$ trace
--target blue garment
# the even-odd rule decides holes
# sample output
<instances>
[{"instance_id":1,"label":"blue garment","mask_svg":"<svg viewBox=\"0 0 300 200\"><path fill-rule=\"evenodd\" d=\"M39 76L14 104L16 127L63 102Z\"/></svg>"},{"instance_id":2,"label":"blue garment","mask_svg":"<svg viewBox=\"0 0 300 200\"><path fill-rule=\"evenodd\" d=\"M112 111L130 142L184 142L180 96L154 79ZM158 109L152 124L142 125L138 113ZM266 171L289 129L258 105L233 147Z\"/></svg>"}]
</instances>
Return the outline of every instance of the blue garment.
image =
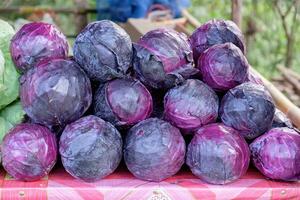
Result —
<instances>
[{"instance_id":1,"label":"blue garment","mask_svg":"<svg viewBox=\"0 0 300 200\"><path fill-rule=\"evenodd\" d=\"M126 22L128 18L144 18L147 14L150 7L154 4L160 4L170 9L174 17L181 17L181 9L188 7L190 4L189 0L97 0L98 20L104 19L108 19L119 22Z\"/></svg>"}]
</instances>

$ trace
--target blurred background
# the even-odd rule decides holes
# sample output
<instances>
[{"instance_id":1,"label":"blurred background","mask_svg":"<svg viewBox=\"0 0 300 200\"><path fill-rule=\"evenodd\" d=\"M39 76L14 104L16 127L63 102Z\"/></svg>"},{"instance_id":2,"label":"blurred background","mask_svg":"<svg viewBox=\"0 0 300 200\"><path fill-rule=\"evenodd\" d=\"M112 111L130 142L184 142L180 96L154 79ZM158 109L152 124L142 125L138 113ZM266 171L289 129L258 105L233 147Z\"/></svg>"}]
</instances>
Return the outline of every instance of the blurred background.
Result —
<instances>
[{"instance_id":1,"label":"blurred background","mask_svg":"<svg viewBox=\"0 0 300 200\"><path fill-rule=\"evenodd\" d=\"M300 106L300 0L142 0L42 0L2 0L0 3L0 17L8 21L16 27L17 29L29 21L44 21L56 24L68 36L70 44L72 44L77 34L88 22L107 18L119 22L128 31L133 35L132 30L132 26L136 29L142 28L146 30L156 26L157 25L150 26L150 21L168 21L168 23L164 22L165 26L169 26L174 17L178 22L181 20L181 13L184 8L201 23L203 23L213 18L220 19L232 19L239 25L243 32L245 37L247 48L247 57L251 65L267 78L273 82L275 86L290 98L296 105ZM147 18L148 22L131 20L131 18ZM191 33L194 28L187 26L185 32Z\"/></svg>"}]
</instances>

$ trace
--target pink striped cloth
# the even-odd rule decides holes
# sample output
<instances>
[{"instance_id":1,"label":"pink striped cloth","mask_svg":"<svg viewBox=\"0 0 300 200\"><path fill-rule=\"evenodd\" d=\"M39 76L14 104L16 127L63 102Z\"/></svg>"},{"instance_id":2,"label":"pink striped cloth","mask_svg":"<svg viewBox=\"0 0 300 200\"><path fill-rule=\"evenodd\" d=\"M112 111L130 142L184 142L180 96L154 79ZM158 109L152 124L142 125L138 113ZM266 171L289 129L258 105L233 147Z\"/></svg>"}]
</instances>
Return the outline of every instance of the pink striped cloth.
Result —
<instances>
[{"instance_id":1,"label":"pink striped cloth","mask_svg":"<svg viewBox=\"0 0 300 200\"><path fill-rule=\"evenodd\" d=\"M267 180L258 172L253 169L248 170L247 174L237 181L227 185L210 185L201 181L187 171L181 171L176 175L160 183L148 182L136 179L127 171L118 169L116 172L102 180L94 183L86 183L75 179L68 174L63 169L59 168L53 170L49 176L35 182L28 182L16 181L8 175L2 170L0 174L0 199L31 199L42 200L46 199L65 200L69 199L74 200L80 199L91 200L100 200L104 199L111 200L186 200L194 200L237 199L293 199L300 199L300 182L286 183L288 182L278 182Z\"/></svg>"}]
</instances>

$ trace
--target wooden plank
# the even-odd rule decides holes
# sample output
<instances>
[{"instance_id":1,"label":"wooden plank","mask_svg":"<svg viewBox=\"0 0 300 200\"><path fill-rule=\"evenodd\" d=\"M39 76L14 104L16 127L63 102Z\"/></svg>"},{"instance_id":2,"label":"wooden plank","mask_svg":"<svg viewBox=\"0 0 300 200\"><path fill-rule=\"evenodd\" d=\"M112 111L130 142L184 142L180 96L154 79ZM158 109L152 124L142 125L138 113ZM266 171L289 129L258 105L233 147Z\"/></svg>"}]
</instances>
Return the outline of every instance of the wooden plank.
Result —
<instances>
[{"instance_id":1,"label":"wooden plank","mask_svg":"<svg viewBox=\"0 0 300 200\"><path fill-rule=\"evenodd\" d=\"M190 24L195 28L197 28L201 26L201 23L193 16L185 9L183 9L181 13L183 17L185 17L187 20L189 24Z\"/></svg>"},{"instance_id":2,"label":"wooden plank","mask_svg":"<svg viewBox=\"0 0 300 200\"><path fill-rule=\"evenodd\" d=\"M233 22L235 22L237 26L241 28L242 20L242 7L243 1L241 0L230 0L233 2L231 3L232 7L231 18Z\"/></svg>"},{"instance_id":3,"label":"wooden plank","mask_svg":"<svg viewBox=\"0 0 300 200\"><path fill-rule=\"evenodd\" d=\"M179 18L174 20L158 21L152 21L149 19L139 19L131 18L129 19L128 19L127 23L123 24L122 26L131 37L132 41L135 42L143 35L151 30L158 28L163 28L161 27L175 29L177 23L178 24L182 24L186 23L186 19L184 18Z\"/></svg>"},{"instance_id":4,"label":"wooden plank","mask_svg":"<svg viewBox=\"0 0 300 200\"><path fill-rule=\"evenodd\" d=\"M190 31L183 25L185 24L176 24L175 29L176 31L184 33L188 36L190 36L192 33L192 31Z\"/></svg>"},{"instance_id":5,"label":"wooden plank","mask_svg":"<svg viewBox=\"0 0 300 200\"><path fill-rule=\"evenodd\" d=\"M79 34L85 27L88 23L88 20L87 13L75 13L77 14L73 14L75 15L75 19L76 33ZM87 0L74 0L75 5L78 10L85 10L87 8L88 4Z\"/></svg>"}]
</instances>

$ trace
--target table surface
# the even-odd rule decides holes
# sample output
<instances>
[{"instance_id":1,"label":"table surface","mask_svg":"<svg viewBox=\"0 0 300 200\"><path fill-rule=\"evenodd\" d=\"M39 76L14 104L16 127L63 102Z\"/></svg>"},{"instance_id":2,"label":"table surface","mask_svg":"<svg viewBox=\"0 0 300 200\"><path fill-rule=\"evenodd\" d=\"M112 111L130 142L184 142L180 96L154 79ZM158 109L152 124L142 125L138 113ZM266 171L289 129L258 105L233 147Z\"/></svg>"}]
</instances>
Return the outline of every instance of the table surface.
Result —
<instances>
[{"instance_id":1,"label":"table surface","mask_svg":"<svg viewBox=\"0 0 300 200\"><path fill-rule=\"evenodd\" d=\"M182 170L174 176L158 183L139 180L133 177L128 171L123 168L119 169L115 172L107 177L97 182L91 183L85 183L72 177L59 166L51 171L48 177L46 177L39 181L31 182L24 182L15 180L7 174L1 168L0 177L0 195L1 199L36 199L40 200L47 199L70 199L74 200L81 199L89 199L94 200L98 199L119 200L119 199L126 200L170 200L219 199L300 199L300 182L278 182L265 179L259 172L254 169L249 169L246 175L234 182L226 185L212 185L204 183L191 174L188 170Z\"/></svg>"}]
</instances>

